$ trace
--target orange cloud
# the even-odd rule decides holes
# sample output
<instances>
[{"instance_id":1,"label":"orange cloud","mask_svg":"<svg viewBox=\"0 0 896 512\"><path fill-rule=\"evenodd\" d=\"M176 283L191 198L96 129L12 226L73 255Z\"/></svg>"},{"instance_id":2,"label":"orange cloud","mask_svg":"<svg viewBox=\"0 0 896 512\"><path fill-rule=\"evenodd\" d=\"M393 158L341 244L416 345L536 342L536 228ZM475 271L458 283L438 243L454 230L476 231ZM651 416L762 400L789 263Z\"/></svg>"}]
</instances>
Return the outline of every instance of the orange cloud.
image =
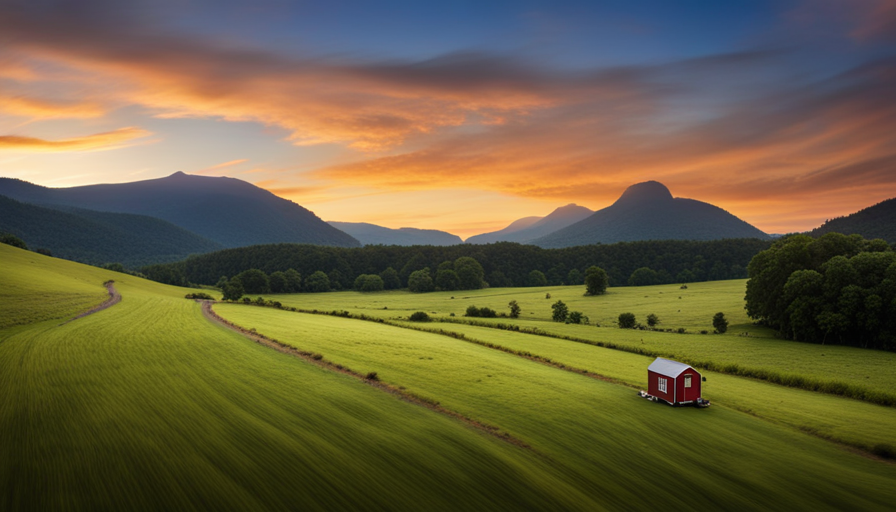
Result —
<instances>
[{"instance_id":1,"label":"orange cloud","mask_svg":"<svg viewBox=\"0 0 896 512\"><path fill-rule=\"evenodd\" d=\"M222 169L238 165L250 161L247 159L238 159L218 164L193 172L193 174L213 174Z\"/></svg>"},{"instance_id":2,"label":"orange cloud","mask_svg":"<svg viewBox=\"0 0 896 512\"><path fill-rule=\"evenodd\" d=\"M38 99L21 96L4 95L0 94L0 112L12 115L40 119L85 118L96 118L105 114L105 110L100 105L90 102L62 102Z\"/></svg>"},{"instance_id":3,"label":"orange cloud","mask_svg":"<svg viewBox=\"0 0 896 512\"><path fill-rule=\"evenodd\" d=\"M125 146L131 140L152 135L148 131L132 127L128 127L112 131L79 137L52 141L30 137L8 135L0 137L0 150L7 150L34 153L84 151L100 151L120 148Z\"/></svg>"}]
</instances>

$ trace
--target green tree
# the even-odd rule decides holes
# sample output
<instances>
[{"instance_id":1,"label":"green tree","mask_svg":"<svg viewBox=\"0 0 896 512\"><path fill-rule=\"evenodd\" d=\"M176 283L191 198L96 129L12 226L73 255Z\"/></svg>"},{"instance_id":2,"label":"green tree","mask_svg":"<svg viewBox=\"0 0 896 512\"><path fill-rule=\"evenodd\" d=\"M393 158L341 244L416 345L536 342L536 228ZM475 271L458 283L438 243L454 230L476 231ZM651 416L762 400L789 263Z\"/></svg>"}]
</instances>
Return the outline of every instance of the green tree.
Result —
<instances>
[{"instance_id":1,"label":"green tree","mask_svg":"<svg viewBox=\"0 0 896 512\"><path fill-rule=\"evenodd\" d=\"M636 327L636 318L634 314L630 312L626 312L619 315L617 323L618 323L619 328L630 329Z\"/></svg>"},{"instance_id":2,"label":"green tree","mask_svg":"<svg viewBox=\"0 0 896 512\"><path fill-rule=\"evenodd\" d=\"M479 308L474 305L471 305L466 308L465 315L463 316L472 317L478 317L480 316L480 312Z\"/></svg>"},{"instance_id":3,"label":"green tree","mask_svg":"<svg viewBox=\"0 0 896 512\"><path fill-rule=\"evenodd\" d=\"M454 270L457 275L460 289L465 290L480 289L484 287L484 277L485 273L483 268L477 260L471 257L466 256L455 259L454 266Z\"/></svg>"},{"instance_id":4,"label":"green tree","mask_svg":"<svg viewBox=\"0 0 896 512\"><path fill-rule=\"evenodd\" d=\"M719 312L714 315L712 320L712 324L716 332L721 334L726 332L728 328L728 321L725 317L724 312Z\"/></svg>"},{"instance_id":5,"label":"green tree","mask_svg":"<svg viewBox=\"0 0 896 512\"><path fill-rule=\"evenodd\" d=\"M258 269L249 269L238 274L236 277L242 285L245 294L255 294L270 293L269 277L264 272Z\"/></svg>"},{"instance_id":6,"label":"green tree","mask_svg":"<svg viewBox=\"0 0 896 512\"><path fill-rule=\"evenodd\" d=\"M221 289L228 283L229 279L225 276L221 276L217 282L215 286L216 288Z\"/></svg>"},{"instance_id":7,"label":"green tree","mask_svg":"<svg viewBox=\"0 0 896 512\"><path fill-rule=\"evenodd\" d=\"M446 291L452 291L458 289L460 282L458 275L454 270L444 268L439 270L438 270L435 281L435 285L439 290Z\"/></svg>"},{"instance_id":8,"label":"green tree","mask_svg":"<svg viewBox=\"0 0 896 512\"><path fill-rule=\"evenodd\" d=\"M567 305L560 300L552 305L552 320L556 322L565 322L567 319L569 313Z\"/></svg>"},{"instance_id":9,"label":"green tree","mask_svg":"<svg viewBox=\"0 0 896 512\"><path fill-rule=\"evenodd\" d=\"M284 276L286 280L286 284L285 293L299 293L302 289L302 276L296 269L290 268L284 272Z\"/></svg>"},{"instance_id":10,"label":"green tree","mask_svg":"<svg viewBox=\"0 0 896 512\"><path fill-rule=\"evenodd\" d=\"M609 283L609 279L606 271L599 267L595 266L591 266L586 271L584 280L586 287L586 295L599 295L605 293Z\"/></svg>"},{"instance_id":11,"label":"green tree","mask_svg":"<svg viewBox=\"0 0 896 512\"><path fill-rule=\"evenodd\" d=\"M321 270L316 271L306 278L304 288L306 291L315 293L322 292L326 292L330 291L330 281L328 275Z\"/></svg>"},{"instance_id":12,"label":"green tree","mask_svg":"<svg viewBox=\"0 0 896 512\"><path fill-rule=\"evenodd\" d=\"M362 274L357 277L354 283L354 288L359 291L364 292L376 292L384 290L384 281L379 275L373 274Z\"/></svg>"},{"instance_id":13,"label":"green tree","mask_svg":"<svg viewBox=\"0 0 896 512\"><path fill-rule=\"evenodd\" d=\"M589 324L589 318L579 311L571 311L568 316L565 322L569 324Z\"/></svg>"},{"instance_id":14,"label":"green tree","mask_svg":"<svg viewBox=\"0 0 896 512\"><path fill-rule=\"evenodd\" d=\"M221 288L223 296L221 300L235 301L239 300L244 293L242 285L238 279L231 279L224 284Z\"/></svg>"},{"instance_id":15,"label":"green tree","mask_svg":"<svg viewBox=\"0 0 896 512\"><path fill-rule=\"evenodd\" d=\"M648 267L641 267L634 271L629 278L628 283L632 286L645 286L657 284L659 281L659 277L656 271L653 270Z\"/></svg>"},{"instance_id":16,"label":"green tree","mask_svg":"<svg viewBox=\"0 0 896 512\"><path fill-rule=\"evenodd\" d=\"M566 278L565 285L582 285L584 282L584 276L579 270L574 268L574 269L570 270Z\"/></svg>"},{"instance_id":17,"label":"green tree","mask_svg":"<svg viewBox=\"0 0 896 512\"><path fill-rule=\"evenodd\" d=\"M538 270L532 270L527 277L527 285L531 287L539 287L547 285L547 281L546 277L544 273Z\"/></svg>"},{"instance_id":18,"label":"green tree","mask_svg":"<svg viewBox=\"0 0 896 512\"><path fill-rule=\"evenodd\" d=\"M409 275L408 282L408 287L409 291L417 293L429 292L434 290L434 284L430 274L430 270L428 267L421 270L414 271Z\"/></svg>"},{"instance_id":19,"label":"green tree","mask_svg":"<svg viewBox=\"0 0 896 512\"><path fill-rule=\"evenodd\" d=\"M511 300L508 305L510 309L510 318L518 318L521 312L521 308L516 300Z\"/></svg>"},{"instance_id":20,"label":"green tree","mask_svg":"<svg viewBox=\"0 0 896 512\"><path fill-rule=\"evenodd\" d=\"M9 233L0 233L0 243L1 243L27 250L28 248L26 243L20 238L16 236Z\"/></svg>"},{"instance_id":21,"label":"green tree","mask_svg":"<svg viewBox=\"0 0 896 512\"><path fill-rule=\"evenodd\" d=\"M389 290L397 289L401 288L401 280L398 273L395 269L390 266L380 273L380 277L383 279L384 285L384 289Z\"/></svg>"},{"instance_id":22,"label":"green tree","mask_svg":"<svg viewBox=\"0 0 896 512\"><path fill-rule=\"evenodd\" d=\"M271 293L286 293L288 285L285 272L277 271L270 274L269 279L269 284Z\"/></svg>"},{"instance_id":23,"label":"green tree","mask_svg":"<svg viewBox=\"0 0 896 512\"><path fill-rule=\"evenodd\" d=\"M650 313L652 314L648 314L646 318L646 322L649 327L654 327L656 326L661 322L656 314Z\"/></svg>"}]
</instances>

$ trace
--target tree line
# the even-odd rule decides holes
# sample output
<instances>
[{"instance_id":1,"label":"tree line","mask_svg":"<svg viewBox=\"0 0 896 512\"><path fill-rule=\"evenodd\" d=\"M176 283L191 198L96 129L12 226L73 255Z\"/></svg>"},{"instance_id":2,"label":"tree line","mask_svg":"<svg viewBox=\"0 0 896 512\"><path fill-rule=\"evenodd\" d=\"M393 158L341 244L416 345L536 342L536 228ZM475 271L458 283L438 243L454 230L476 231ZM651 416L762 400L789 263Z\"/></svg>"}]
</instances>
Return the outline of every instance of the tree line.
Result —
<instances>
[{"instance_id":1,"label":"tree line","mask_svg":"<svg viewBox=\"0 0 896 512\"><path fill-rule=\"evenodd\" d=\"M896 350L896 254L886 242L880 239L866 240L859 235L829 233L817 239L804 235L793 235L777 241L768 249L757 254L748 265L749 278L746 295L746 308L749 316L777 330L787 339L817 343L832 343L890 350Z\"/></svg>"},{"instance_id":2,"label":"tree line","mask_svg":"<svg viewBox=\"0 0 896 512\"><path fill-rule=\"evenodd\" d=\"M330 290L353 289L359 275L378 275L384 280L384 289L416 287L421 291L428 289L464 289L479 280L491 287L513 287L584 284L586 270L593 265L604 269L610 286L646 285L742 278L747 276L746 268L752 257L770 246L771 242L755 239L730 239L713 241L648 241L549 249L507 242L484 245L426 246L367 246L359 248L346 248L293 244L262 245L230 249L194 256L180 262L143 267L140 271L150 279L174 285L198 284L215 285L222 276L232 277L248 269L257 269L268 275L293 269L306 279L318 272L326 275ZM456 262L462 258L472 258L479 266L471 268L457 267ZM323 288L324 281L319 273L314 286Z\"/></svg>"}]
</instances>

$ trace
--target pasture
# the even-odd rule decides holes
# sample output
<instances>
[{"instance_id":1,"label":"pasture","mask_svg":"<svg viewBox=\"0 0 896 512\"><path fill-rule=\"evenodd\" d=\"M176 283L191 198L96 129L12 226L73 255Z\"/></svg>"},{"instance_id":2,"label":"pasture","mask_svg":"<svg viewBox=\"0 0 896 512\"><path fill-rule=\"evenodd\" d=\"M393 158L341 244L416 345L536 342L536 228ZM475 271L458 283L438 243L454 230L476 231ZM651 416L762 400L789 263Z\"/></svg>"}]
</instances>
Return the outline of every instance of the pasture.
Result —
<instances>
[{"instance_id":1,"label":"pasture","mask_svg":"<svg viewBox=\"0 0 896 512\"><path fill-rule=\"evenodd\" d=\"M234 304L216 304L214 310L231 321L364 374L375 371L382 381L513 436L529 446L523 447L353 378L259 345L202 317L200 304L182 297L190 291L0 245L0 278L17 284L0 296L5 323L0 336L0 510L122 510L260 510L300 508L304 510L588 510L687 509L888 510L896 497L896 466L802 432L812 429L856 446L892 440L892 417L876 413L892 409L725 375L711 375L706 394L721 403L706 410L663 406L638 399L632 387L600 380L446 336L392 325ZM449 329L636 384L650 358L569 341L469 325L433 323L412 326ZM276 299L312 309L352 309L397 318L426 307L438 296L391 293L368 295L345 293L281 296ZM763 410L728 397L755 386L785 402L806 398L801 410ZM123 299L113 307L62 325L64 320L106 299L102 283L112 278ZM524 320L548 326L547 311ZM370 302L391 300L388 311ZM612 329L572 325L598 333ZM703 336L726 341L729 336Z\"/></svg>"}]
</instances>

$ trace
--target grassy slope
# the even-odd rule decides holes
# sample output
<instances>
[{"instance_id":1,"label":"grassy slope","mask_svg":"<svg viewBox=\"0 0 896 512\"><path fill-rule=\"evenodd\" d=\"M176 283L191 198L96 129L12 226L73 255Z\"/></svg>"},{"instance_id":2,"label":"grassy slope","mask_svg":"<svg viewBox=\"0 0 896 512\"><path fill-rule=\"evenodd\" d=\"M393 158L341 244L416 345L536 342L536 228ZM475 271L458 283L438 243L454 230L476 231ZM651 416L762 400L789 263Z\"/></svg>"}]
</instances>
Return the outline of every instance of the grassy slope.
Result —
<instances>
[{"instance_id":1,"label":"grassy slope","mask_svg":"<svg viewBox=\"0 0 896 512\"><path fill-rule=\"evenodd\" d=\"M112 308L61 326L56 319L0 330L0 510L131 510L372 509L503 509L601 509L600 505L570 486L569 479L532 454L422 408L401 401L349 377L334 374L250 342L235 333L209 323L201 316L198 304L181 298L185 290L29 253L0 244L0 279L6 281L43 275L41 294L63 289L71 300L40 303L20 301L38 293L26 287L2 296L2 308L17 318L43 319L59 315L53 310L62 303L69 313L104 299L103 281L113 276L124 300Z\"/></svg>"},{"instance_id":2,"label":"grassy slope","mask_svg":"<svg viewBox=\"0 0 896 512\"><path fill-rule=\"evenodd\" d=\"M779 386L765 382L712 372L703 371L708 381L703 387L704 397L713 400L716 405L733 408L776 422L869 450L881 442L896 447L896 408L885 407L850 399ZM622 381L646 390L646 368L654 359L650 357L585 344L533 335L460 324L428 323L406 323L416 329L444 330L463 334L469 339L485 341L518 351L531 353L574 368L583 369Z\"/></svg>"},{"instance_id":3,"label":"grassy slope","mask_svg":"<svg viewBox=\"0 0 896 512\"><path fill-rule=\"evenodd\" d=\"M437 318L444 318L453 312L459 320L469 305L488 306L500 312L508 312L507 303L516 299L522 307L521 319L476 319L493 322L514 323L524 327L536 327L546 332L603 342L608 342L694 362L709 361L719 365L736 364L744 367L805 376L825 381L837 381L887 393L896 393L896 353L866 350L854 347L808 344L776 339L768 329L751 325L743 309L744 280L690 284L688 290L679 290L677 285L613 288L605 296L583 297L583 287L524 288L414 294L395 292L368 294L349 292L272 296L286 305L309 309L331 310L342 309L385 318L407 317L410 311L425 310ZM632 311L643 322L647 314L653 312L659 316L665 328L685 327L691 332L700 329L711 329L712 311L724 311L731 324L726 335L683 334L619 329L613 326L618 313ZM572 310L582 311L604 327L562 324L550 321L551 304L561 299ZM545 293L551 293L551 299L545 299ZM739 336L748 331L751 336Z\"/></svg>"},{"instance_id":4,"label":"grassy slope","mask_svg":"<svg viewBox=\"0 0 896 512\"><path fill-rule=\"evenodd\" d=\"M625 509L669 508L676 509L797 509L888 508L896 496L896 467L850 454L828 443L726 408L697 409L664 407L638 399L630 388L599 381L442 336L399 329L391 326L324 316L304 315L270 309L223 304L215 307L223 316L305 350L312 350L361 372L377 371L383 380L439 401L444 405L507 430L568 469L585 491L601 497L610 508Z\"/></svg>"}]
</instances>

